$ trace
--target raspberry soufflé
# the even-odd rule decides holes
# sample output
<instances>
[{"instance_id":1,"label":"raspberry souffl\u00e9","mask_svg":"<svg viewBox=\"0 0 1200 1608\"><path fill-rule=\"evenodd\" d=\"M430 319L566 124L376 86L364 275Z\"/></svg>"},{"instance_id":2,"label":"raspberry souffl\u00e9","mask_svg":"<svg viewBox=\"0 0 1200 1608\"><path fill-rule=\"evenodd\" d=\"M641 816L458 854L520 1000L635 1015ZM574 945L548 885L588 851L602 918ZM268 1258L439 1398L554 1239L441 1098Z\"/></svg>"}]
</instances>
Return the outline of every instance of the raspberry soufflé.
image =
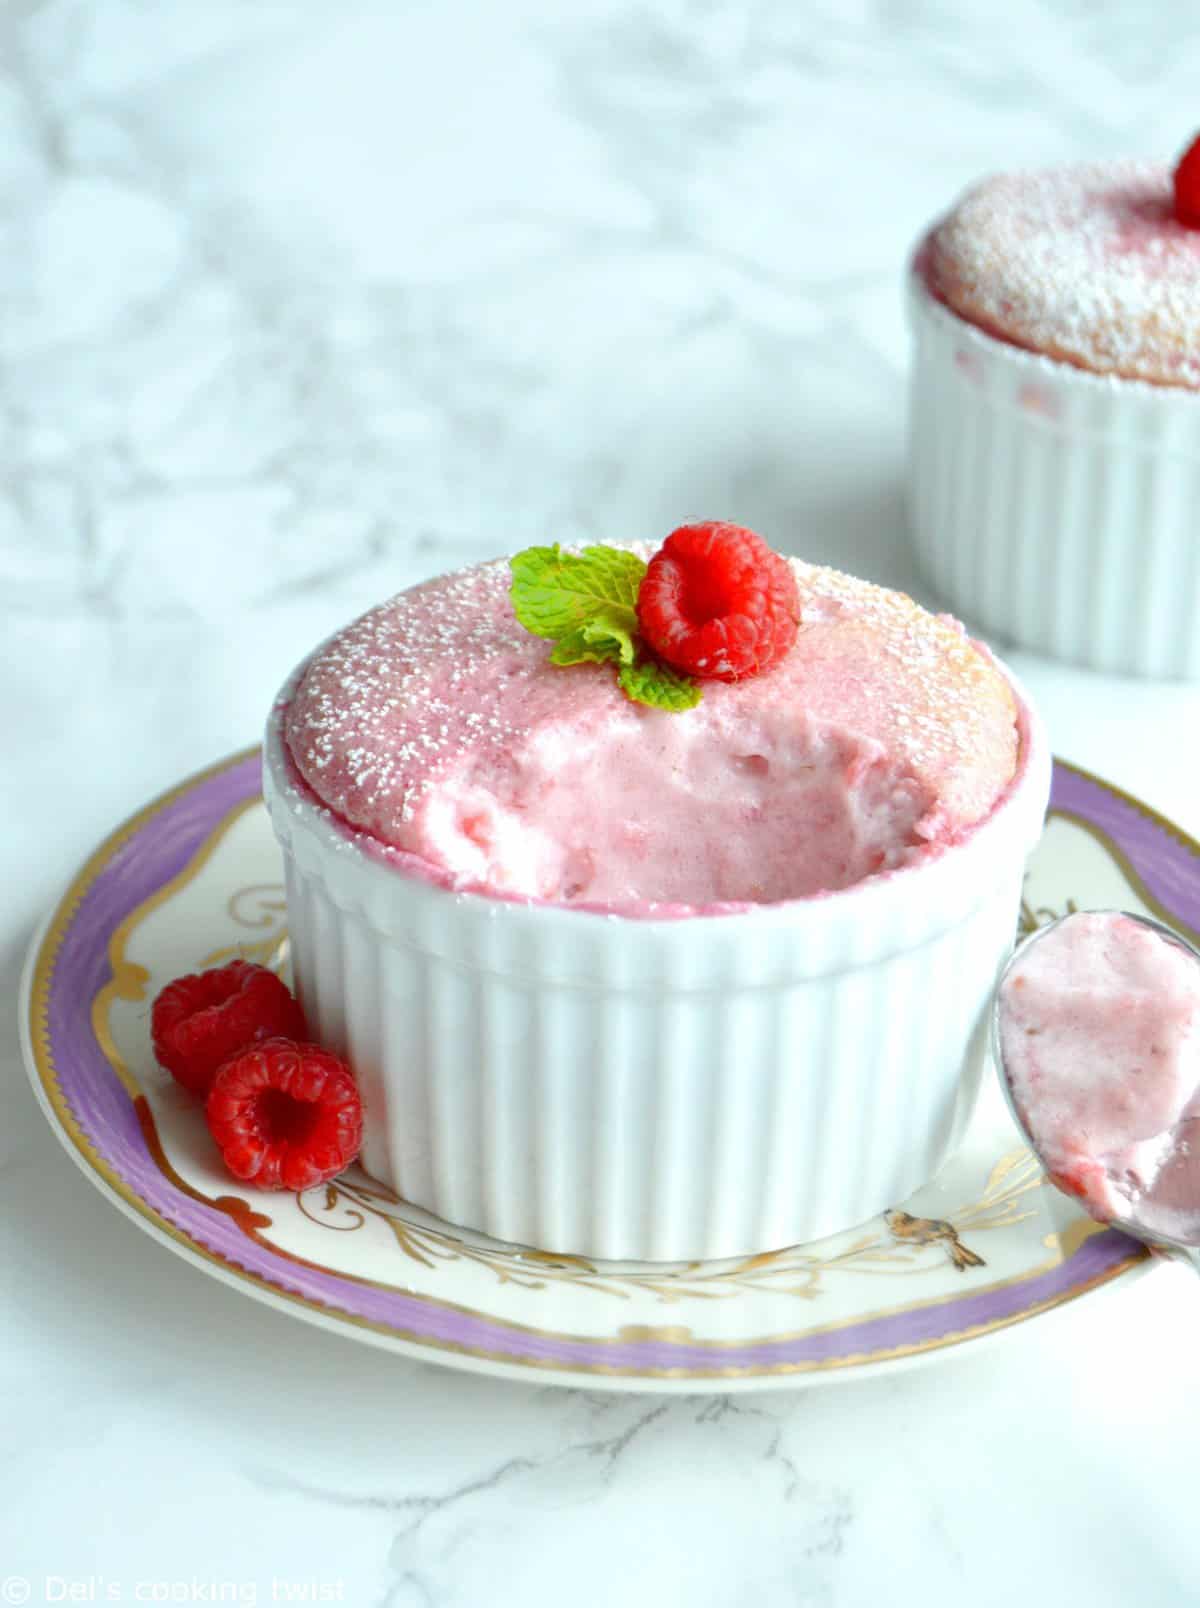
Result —
<instances>
[{"instance_id":1,"label":"raspberry souffl\u00e9","mask_svg":"<svg viewBox=\"0 0 1200 1608\"><path fill-rule=\"evenodd\" d=\"M687 561L664 581L654 559L642 586L641 625L702 676L692 707L663 707L631 700L606 662L556 663L557 649L521 624L510 597L514 576L505 560L430 581L375 608L321 648L306 666L283 716L286 744L300 780L341 822L398 866L459 888L637 914L787 900L845 888L870 876L910 865L956 841L987 815L1015 775L1020 740L1014 692L993 661L948 618L931 616L906 597L834 571L768 554L782 576L783 603L754 644L705 641L701 632L722 605L715 595L697 597Z\"/></svg>"},{"instance_id":2,"label":"raspberry souffl\u00e9","mask_svg":"<svg viewBox=\"0 0 1200 1608\"><path fill-rule=\"evenodd\" d=\"M263 788L284 861L296 993L313 1036L352 1066L363 1103L362 1164L375 1179L451 1222L561 1254L671 1261L760 1252L848 1227L903 1199L939 1168L959 1139L979 1087L986 1005L1015 928L1024 863L1040 831L1049 785L1049 754L1036 719L1003 667L954 624L894 592L776 553L739 525L708 522L679 527L660 545L542 546L418 585L374 609L318 648L286 682L268 722Z\"/></svg>"},{"instance_id":3,"label":"raspberry souffl\u00e9","mask_svg":"<svg viewBox=\"0 0 1200 1608\"><path fill-rule=\"evenodd\" d=\"M909 289L917 345L911 414L911 514L919 556L932 582L953 607L997 634L1045 653L1110 671L1161 677L1200 678L1200 567L1194 562L1193 512L1200 494L1200 138L1175 163L1123 160L996 174L971 187L924 235L913 258Z\"/></svg>"}]
</instances>

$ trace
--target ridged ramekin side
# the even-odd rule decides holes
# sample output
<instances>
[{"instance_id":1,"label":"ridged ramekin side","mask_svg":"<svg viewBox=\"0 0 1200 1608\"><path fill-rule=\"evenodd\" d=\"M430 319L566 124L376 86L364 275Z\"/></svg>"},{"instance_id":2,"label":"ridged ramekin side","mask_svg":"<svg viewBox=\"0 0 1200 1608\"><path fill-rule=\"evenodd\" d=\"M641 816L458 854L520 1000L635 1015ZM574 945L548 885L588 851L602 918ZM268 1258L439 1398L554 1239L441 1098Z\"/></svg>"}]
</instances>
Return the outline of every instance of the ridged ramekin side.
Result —
<instances>
[{"instance_id":1,"label":"ridged ramekin side","mask_svg":"<svg viewBox=\"0 0 1200 1608\"><path fill-rule=\"evenodd\" d=\"M959 928L909 954L831 979L724 992L598 986L588 991L472 970L406 945L390 945L289 856L287 878L297 989L314 1035L349 1058L359 1079L369 1117L363 1158L366 1169L405 1198L445 1218L503 1238L590 1256L666 1260L728 1256L810 1239L857 1222L902 1199L945 1162L971 1103L978 1062L963 1054L976 1032L1016 917L1016 885L1004 889Z\"/></svg>"},{"instance_id":2,"label":"ridged ramekin side","mask_svg":"<svg viewBox=\"0 0 1200 1608\"><path fill-rule=\"evenodd\" d=\"M1200 543L1194 514L1200 503L1200 394L1098 376L999 342L950 312L913 275L908 292L915 340L909 418L909 509L914 542L921 567L944 601L993 635L1050 656L1116 673L1175 679L1200 679Z\"/></svg>"}]
</instances>

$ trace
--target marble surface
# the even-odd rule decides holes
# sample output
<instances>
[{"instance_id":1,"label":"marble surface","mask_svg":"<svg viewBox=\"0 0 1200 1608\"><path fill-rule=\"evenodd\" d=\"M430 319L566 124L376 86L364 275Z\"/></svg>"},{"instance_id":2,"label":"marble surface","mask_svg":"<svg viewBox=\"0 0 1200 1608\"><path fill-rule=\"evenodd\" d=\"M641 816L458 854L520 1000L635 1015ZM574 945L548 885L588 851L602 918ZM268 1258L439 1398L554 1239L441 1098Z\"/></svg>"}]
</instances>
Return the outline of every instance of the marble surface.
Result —
<instances>
[{"instance_id":1,"label":"marble surface","mask_svg":"<svg viewBox=\"0 0 1200 1608\"><path fill-rule=\"evenodd\" d=\"M504 6L211 0L11 0L0 9L0 765L0 1250L1 1600L336 1601L387 1608L547 1602L803 1605L1194 1602L1200 1590L1191 1436L1200 1432L1194 1376L1200 1285L1179 1267L895 1376L734 1401L610 1397L505 1384L404 1363L298 1325L196 1275L107 1208L57 1148L28 1092L15 1048L15 978L36 917L92 843L152 794L256 735L271 691L312 640L379 596L433 570L537 540L659 535L689 513L739 517L788 548L915 589L900 500L907 345L897 281L906 247L929 216L982 168L1090 155L1174 152L1193 131L1200 39L1190 4L1099 8L1073 0L974 5L706 0L509 0ZM1015 655L1064 755L1103 773L1200 833L1200 690L1111 681Z\"/></svg>"}]
</instances>

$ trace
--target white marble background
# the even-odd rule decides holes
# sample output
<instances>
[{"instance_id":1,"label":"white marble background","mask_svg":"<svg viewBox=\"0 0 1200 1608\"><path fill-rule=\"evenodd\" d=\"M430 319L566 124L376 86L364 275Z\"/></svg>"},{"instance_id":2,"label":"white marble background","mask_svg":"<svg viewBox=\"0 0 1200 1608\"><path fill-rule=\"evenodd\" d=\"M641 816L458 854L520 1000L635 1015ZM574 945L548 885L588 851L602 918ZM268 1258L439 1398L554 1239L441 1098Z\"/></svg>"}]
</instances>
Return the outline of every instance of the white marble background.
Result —
<instances>
[{"instance_id":1,"label":"white marble background","mask_svg":"<svg viewBox=\"0 0 1200 1608\"><path fill-rule=\"evenodd\" d=\"M273 687L316 637L382 595L432 570L537 540L660 535L689 513L738 517L787 547L915 589L900 508L906 342L898 284L905 249L926 220L983 168L1130 152L1172 155L1200 124L1200 20L1189 0L1139 7L1052 0L966 5L923 0L451 0L367 5L329 0L0 0L0 1019L0 1578L29 1576L36 1602L74 1583L189 1581L340 1583L344 1602L390 1608L514 1603L807 1605L1008 1603L1173 1604L1200 1600L1200 1532L1194 1521L1198 1288L1178 1267L914 1372L740 1402L608 1398L487 1382L396 1361L291 1323L188 1271L102 1205L53 1143L25 1088L14 1046L16 972L36 914L92 843L154 792L255 736ZM1062 753L1108 775L1200 832L1200 692L1107 680L1018 656Z\"/></svg>"}]
</instances>

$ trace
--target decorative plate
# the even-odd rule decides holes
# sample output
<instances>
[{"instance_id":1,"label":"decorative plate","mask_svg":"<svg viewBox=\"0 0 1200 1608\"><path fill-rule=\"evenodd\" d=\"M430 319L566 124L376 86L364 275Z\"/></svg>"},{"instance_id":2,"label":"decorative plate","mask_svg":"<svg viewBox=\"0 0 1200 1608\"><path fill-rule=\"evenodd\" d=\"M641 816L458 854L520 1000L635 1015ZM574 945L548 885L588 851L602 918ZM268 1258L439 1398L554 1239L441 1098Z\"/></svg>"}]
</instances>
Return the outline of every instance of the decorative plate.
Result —
<instances>
[{"instance_id":1,"label":"decorative plate","mask_svg":"<svg viewBox=\"0 0 1200 1608\"><path fill-rule=\"evenodd\" d=\"M996 1334L1152 1265L1145 1250L1119 1233L1096 1225L1050 1187L1016 1134L996 1088L989 1086L961 1152L933 1182L883 1216L829 1240L733 1261L668 1266L601 1263L509 1245L452 1227L395 1198L358 1171L298 1197L253 1191L223 1173L197 1106L154 1063L147 1032L150 1000L169 977L240 954L282 966L286 958L286 916L278 855L259 796L260 762L257 750L226 761L156 800L107 839L85 864L33 943L23 986L23 1038L32 1084L60 1141L102 1192L158 1240L205 1271L291 1314L424 1361L552 1383L631 1389L717 1391L791 1385L887 1367ZM1197 941L1200 924L1200 845L1118 789L1061 762L1056 765L1048 827L1029 869L1021 918L1026 929L1076 907L1116 906L1155 913Z\"/></svg>"}]
</instances>

